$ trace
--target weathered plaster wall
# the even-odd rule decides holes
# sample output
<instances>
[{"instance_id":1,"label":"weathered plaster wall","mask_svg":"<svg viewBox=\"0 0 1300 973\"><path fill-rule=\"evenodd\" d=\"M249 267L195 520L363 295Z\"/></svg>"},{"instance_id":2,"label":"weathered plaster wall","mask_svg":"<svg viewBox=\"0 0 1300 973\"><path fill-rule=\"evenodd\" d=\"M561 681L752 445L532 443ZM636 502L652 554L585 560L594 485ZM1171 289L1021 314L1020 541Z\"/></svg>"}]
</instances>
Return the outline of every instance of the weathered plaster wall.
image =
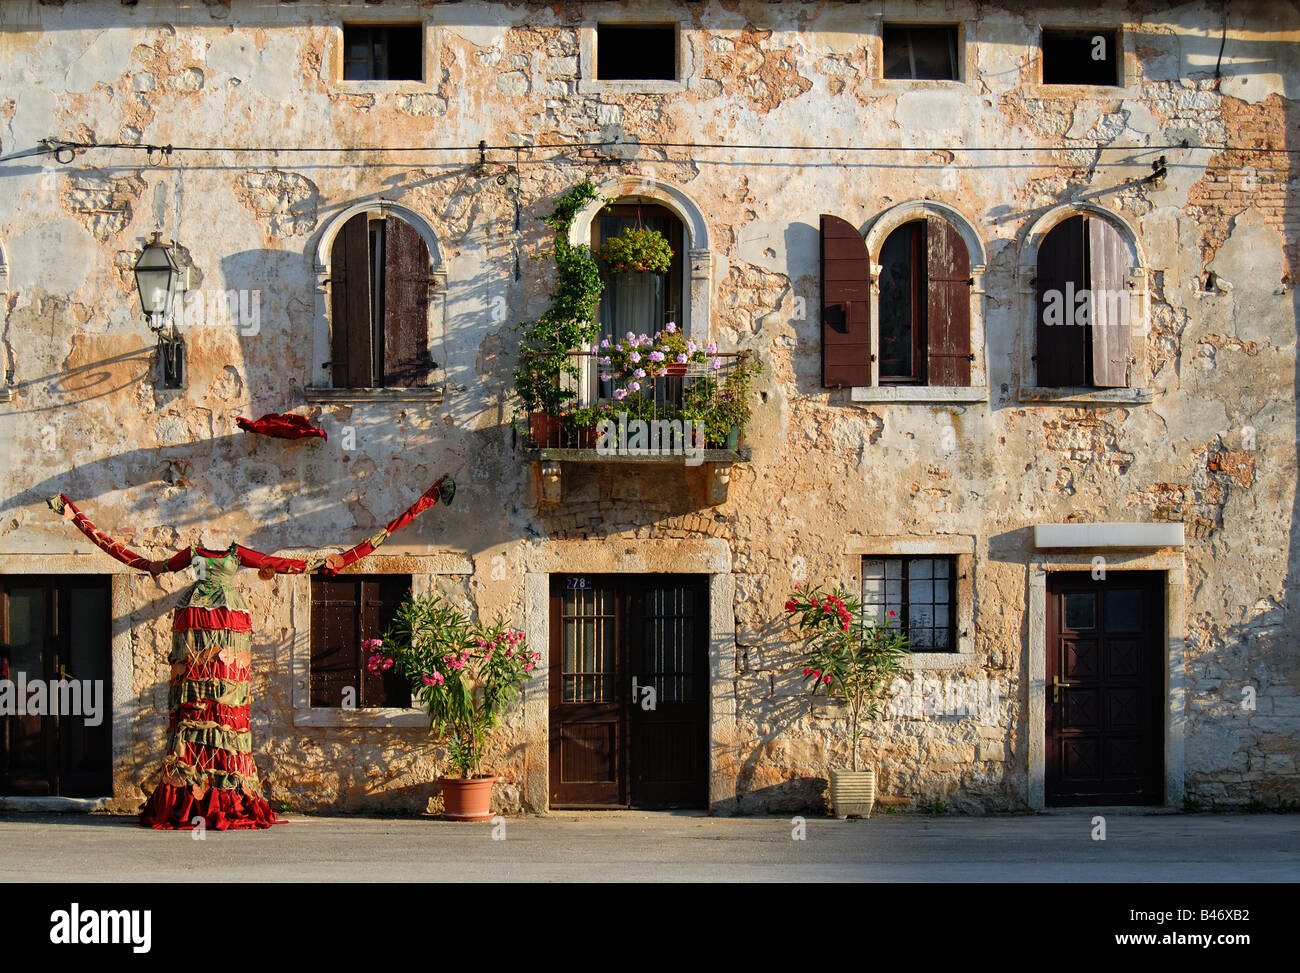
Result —
<instances>
[{"instance_id":1,"label":"weathered plaster wall","mask_svg":"<svg viewBox=\"0 0 1300 973\"><path fill-rule=\"evenodd\" d=\"M594 538L618 571L625 541L655 542L644 570L692 570L701 540L727 544L735 643L716 647L713 801L718 809L780 810L818 804L827 768L844 756L842 721L810 714L778 617L795 574L853 581L854 541L910 535L973 537L973 652L941 674L1001 680L999 725L959 717L886 720L865 745L885 797L907 803L942 795L967 807L1019 808L1028 794L1030 525L1043 522L1176 520L1185 522L1186 792L1206 802L1300 797L1295 755L1300 709L1294 594L1296 470L1297 44L1294 4L1232 4L1220 82L1213 77L1221 24L1218 5L1111 5L1068 13L883 3L883 15L963 23L967 54L965 83L879 81L877 7L836 3L566 4L100 3L0 6L0 141L6 154L50 137L259 149L175 154L154 168L135 150L91 150L68 165L31 157L0 166L0 234L9 267L0 320L11 401L0 404L0 573L116 570L43 506L44 497L66 491L104 528L154 556L192 542L290 552L354 543L447 471L461 484L455 507L435 510L384 547L420 577L525 625L525 574L588 557ZM575 182L623 175L679 186L700 205L712 242L711 335L725 349L754 349L767 364L748 438L755 460L733 468L727 504L706 509L690 476L593 470L573 475L565 504L540 514L509 425L515 324L544 307L548 266L527 258L548 240L539 218ZM892 205L925 197L965 213L983 239L988 402L969 404L860 404L820 386L816 218L829 211L863 228ZM318 327L315 246L339 212L381 196L416 211L437 236L448 270L435 351L445 402L307 404ZM1145 262L1151 325L1140 369L1154 401L1061 406L1026 403L1024 237L1053 208L1081 199L1110 210L1134 227ZM303 808L424 807L441 753L417 728L295 726L289 657L304 623L292 610L294 579L245 577L257 627L256 758L276 797ZM259 330L210 319L190 328L187 388L164 392L150 378L152 343L136 311L130 264L154 228L187 247L201 291L260 290ZM167 610L185 579L132 576L114 607L128 621L133 709L114 785L126 804L150 787L165 725ZM579 79L582 39L600 15L681 19L689 76L683 92L621 94ZM347 84L337 81L336 25L342 17L425 21L429 83ZM1122 89L1043 88L1033 59L1038 23L1125 25ZM924 151L861 153L660 149L495 152L481 170L475 152L270 153L260 146L470 146L617 139L621 141L916 146ZM498 798L516 807L529 777L545 788L545 705L539 680L491 760L513 783ZM233 417L295 410L328 428L330 443L260 440L237 431ZM1139 185L1160 153L1170 161L1163 186ZM1207 268L1235 285L1227 294L1200 293ZM1194 148L1226 140L1289 155ZM1240 708L1244 685L1260 693L1255 711ZM468 573L445 572L448 555L464 558ZM341 448L343 427L356 430L356 450Z\"/></svg>"}]
</instances>

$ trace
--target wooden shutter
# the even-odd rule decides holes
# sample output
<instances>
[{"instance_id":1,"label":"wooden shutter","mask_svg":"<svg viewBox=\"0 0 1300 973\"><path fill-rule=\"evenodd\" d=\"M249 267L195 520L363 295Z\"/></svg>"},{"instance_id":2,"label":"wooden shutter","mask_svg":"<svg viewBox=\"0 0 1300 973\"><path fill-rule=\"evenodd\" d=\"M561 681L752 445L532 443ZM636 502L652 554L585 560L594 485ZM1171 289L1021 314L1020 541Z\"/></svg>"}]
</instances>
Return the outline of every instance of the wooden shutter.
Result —
<instances>
[{"instance_id":1,"label":"wooden shutter","mask_svg":"<svg viewBox=\"0 0 1300 973\"><path fill-rule=\"evenodd\" d=\"M349 686L360 694L361 651L358 624L358 582L356 578L312 576L310 580L312 601L310 638L311 646L310 703L312 707L340 707L343 702L343 689ZM354 698L357 705L361 703L359 695Z\"/></svg>"},{"instance_id":2,"label":"wooden shutter","mask_svg":"<svg viewBox=\"0 0 1300 973\"><path fill-rule=\"evenodd\" d=\"M332 383L335 388L367 387L370 383L372 354L371 321L371 281L370 276L368 214L361 213L348 220L335 239L331 256L331 349Z\"/></svg>"},{"instance_id":3,"label":"wooden shutter","mask_svg":"<svg viewBox=\"0 0 1300 973\"><path fill-rule=\"evenodd\" d=\"M933 386L969 386L971 379L970 302L970 258L964 242L954 227L941 218L928 217L926 221L927 329L927 384Z\"/></svg>"},{"instance_id":4,"label":"wooden shutter","mask_svg":"<svg viewBox=\"0 0 1300 973\"><path fill-rule=\"evenodd\" d=\"M410 584L410 576L383 576L358 580L360 612L360 623L358 642L380 637L391 624ZM361 680L360 705L368 707L405 707L411 704L409 685L401 675L392 670L380 673L371 673L367 666L368 654L362 650L359 669Z\"/></svg>"},{"instance_id":5,"label":"wooden shutter","mask_svg":"<svg viewBox=\"0 0 1300 973\"><path fill-rule=\"evenodd\" d=\"M869 308L869 258L863 238L851 224L835 216L822 215L820 219L821 249L823 385L827 387L868 386L872 383L872 355Z\"/></svg>"},{"instance_id":6,"label":"wooden shutter","mask_svg":"<svg viewBox=\"0 0 1300 973\"><path fill-rule=\"evenodd\" d=\"M1036 277L1037 307L1036 327L1037 337L1036 370L1038 387L1072 387L1085 385L1086 329L1075 324L1075 298L1087 285L1084 225L1083 217L1072 217L1053 228L1044 238L1038 252ZM1047 323L1058 313L1059 323Z\"/></svg>"},{"instance_id":7,"label":"wooden shutter","mask_svg":"<svg viewBox=\"0 0 1300 973\"><path fill-rule=\"evenodd\" d=\"M429 257L427 245L415 229L398 218L388 217L385 222L383 354L384 386L410 387L427 385L430 365L428 354L428 309Z\"/></svg>"},{"instance_id":8,"label":"wooden shutter","mask_svg":"<svg viewBox=\"0 0 1300 973\"><path fill-rule=\"evenodd\" d=\"M1087 222L1088 236L1089 287L1091 296L1091 325L1093 384L1099 387L1128 387L1131 331L1128 282L1131 266L1127 247L1115 228L1103 219L1089 218Z\"/></svg>"}]
</instances>

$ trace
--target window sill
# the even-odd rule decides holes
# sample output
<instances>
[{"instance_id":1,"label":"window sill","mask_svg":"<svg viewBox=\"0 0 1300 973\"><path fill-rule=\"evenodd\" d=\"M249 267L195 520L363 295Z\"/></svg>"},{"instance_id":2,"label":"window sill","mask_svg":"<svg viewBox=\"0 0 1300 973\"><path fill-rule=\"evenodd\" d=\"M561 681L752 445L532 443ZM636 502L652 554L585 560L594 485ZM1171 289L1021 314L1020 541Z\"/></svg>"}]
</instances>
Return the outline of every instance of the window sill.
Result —
<instances>
[{"instance_id":1,"label":"window sill","mask_svg":"<svg viewBox=\"0 0 1300 973\"><path fill-rule=\"evenodd\" d=\"M293 726L384 728L393 727L416 727L428 729L428 718L423 710L412 708L368 708L349 710L338 708L295 708Z\"/></svg>"},{"instance_id":2,"label":"window sill","mask_svg":"<svg viewBox=\"0 0 1300 973\"><path fill-rule=\"evenodd\" d=\"M579 94L589 95L610 94L614 95L627 94L659 94L664 95L681 93L688 90L688 83L683 80L638 80L632 79L618 80L578 79L577 90Z\"/></svg>"},{"instance_id":3,"label":"window sill","mask_svg":"<svg viewBox=\"0 0 1300 973\"><path fill-rule=\"evenodd\" d=\"M308 388L304 389L304 399L309 404L360 403L372 402L377 403L421 402L434 405L441 404L445 395L444 388L440 386L405 388Z\"/></svg>"},{"instance_id":4,"label":"window sill","mask_svg":"<svg viewBox=\"0 0 1300 973\"><path fill-rule=\"evenodd\" d=\"M977 665L974 655L971 651L958 651L956 652L921 652L909 653L900 660L900 667L905 671L914 671L961 668ZM959 637L959 645L970 640L964 637Z\"/></svg>"},{"instance_id":5,"label":"window sill","mask_svg":"<svg viewBox=\"0 0 1300 973\"><path fill-rule=\"evenodd\" d=\"M852 387L851 392L851 401L866 403L970 403L987 402L989 398L987 386L973 387L954 387L904 386L889 386Z\"/></svg>"},{"instance_id":6,"label":"window sill","mask_svg":"<svg viewBox=\"0 0 1300 973\"><path fill-rule=\"evenodd\" d=\"M1147 404L1154 400L1154 388L1100 389L1082 387L1064 388L1042 387L1020 387L1018 391L1018 401L1022 403L1063 404Z\"/></svg>"}]
</instances>

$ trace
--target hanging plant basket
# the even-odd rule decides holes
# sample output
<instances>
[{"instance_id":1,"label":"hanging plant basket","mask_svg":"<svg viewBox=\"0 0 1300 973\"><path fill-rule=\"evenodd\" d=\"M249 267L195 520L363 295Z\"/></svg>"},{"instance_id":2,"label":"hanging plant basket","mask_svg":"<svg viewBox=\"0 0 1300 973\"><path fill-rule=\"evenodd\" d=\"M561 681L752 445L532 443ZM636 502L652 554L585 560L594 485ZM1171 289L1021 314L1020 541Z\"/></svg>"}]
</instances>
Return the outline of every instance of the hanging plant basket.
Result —
<instances>
[{"instance_id":1,"label":"hanging plant basket","mask_svg":"<svg viewBox=\"0 0 1300 973\"><path fill-rule=\"evenodd\" d=\"M600 250L599 257L606 273L639 272L666 272L671 265L674 252L667 239L658 231L630 226L621 234L606 241Z\"/></svg>"}]
</instances>

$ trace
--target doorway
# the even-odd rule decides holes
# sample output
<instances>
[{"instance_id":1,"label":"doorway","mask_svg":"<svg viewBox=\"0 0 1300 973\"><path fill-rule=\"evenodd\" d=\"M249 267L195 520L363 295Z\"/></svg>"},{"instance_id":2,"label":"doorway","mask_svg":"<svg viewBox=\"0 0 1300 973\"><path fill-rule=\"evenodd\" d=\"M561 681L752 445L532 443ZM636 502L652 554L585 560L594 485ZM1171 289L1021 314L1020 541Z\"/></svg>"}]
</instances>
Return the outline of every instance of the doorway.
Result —
<instances>
[{"instance_id":1,"label":"doorway","mask_svg":"<svg viewBox=\"0 0 1300 973\"><path fill-rule=\"evenodd\" d=\"M703 807L707 798L708 633L709 629L707 575L590 575L567 574L550 576L550 806L557 808L646 808Z\"/></svg>"},{"instance_id":2,"label":"doorway","mask_svg":"<svg viewBox=\"0 0 1300 973\"><path fill-rule=\"evenodd\" d=\"M1164 798L1164 632L1165 628L1164 577L1160 572L1116 571L1099 580L1084 572L1055 572L1047 578L1047 612L1045 772L1045 800L1049 806L1161 804Z\"/></svg>"},{"instance_id":3,"label":"doorway","mask_svg":"<svg viewBox=\"0 0 1300 973\"><path fill-rule=\"evenodd\" d=\"M7 697L0 723L0 793L10 795L94 797L111 795L111 679L110 646L111 599L108 576L11 576L0 579L0 674Z\"/></svg>"}]
</instances>

